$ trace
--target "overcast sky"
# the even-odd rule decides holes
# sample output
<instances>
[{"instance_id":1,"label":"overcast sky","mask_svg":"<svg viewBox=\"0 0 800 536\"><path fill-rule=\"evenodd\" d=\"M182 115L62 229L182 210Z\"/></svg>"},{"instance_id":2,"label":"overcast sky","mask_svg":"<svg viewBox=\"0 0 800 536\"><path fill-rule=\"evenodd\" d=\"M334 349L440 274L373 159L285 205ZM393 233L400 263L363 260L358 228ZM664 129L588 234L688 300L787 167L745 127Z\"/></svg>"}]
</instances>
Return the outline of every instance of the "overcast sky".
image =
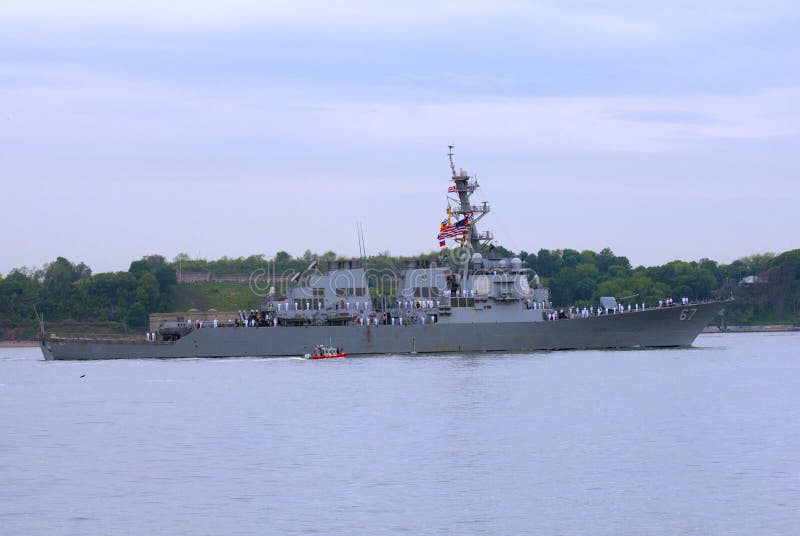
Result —
<instances>
[{"instance_id":1,"label":"overcast sky","mask_svg":"<svg viewBox=\"0 0 800 536\"><path fill-rule=\"evenodd\" d=\"M358 254L356 223L363 225L368 253L412 254L437 249L436 233L445 208L448 179L447 144L455 144L456 165L477 174L481 187L472 200L490 200L493 210L482 222L502 245L514 250L611 248L637 265L709 257L725 263L749 254L800 248L800 2L767 0L641 1L305 1L13 1L0 4L0 274L18 266L40 266L60 255L102 271L126 269L131 261L150 253L210 258L332 250L345 255Z\"/></svg>"}]
</instances>

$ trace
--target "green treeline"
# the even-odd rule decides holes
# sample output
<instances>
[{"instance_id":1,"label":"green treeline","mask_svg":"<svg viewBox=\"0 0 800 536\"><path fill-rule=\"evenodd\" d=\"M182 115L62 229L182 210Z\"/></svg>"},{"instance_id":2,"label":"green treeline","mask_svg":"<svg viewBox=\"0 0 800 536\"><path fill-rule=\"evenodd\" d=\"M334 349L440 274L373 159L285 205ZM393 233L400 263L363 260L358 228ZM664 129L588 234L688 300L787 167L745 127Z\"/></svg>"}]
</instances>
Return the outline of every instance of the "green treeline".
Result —
<instances>
[{"instance_id":1,"label":"green treeline","mask_svg":"<svg viewBox=\"0 0 800 536\"><path fill-rule=\"evenodd\" d=\"M334 251L319 255L308 251L300 258L281 251L271 260L260 254L244 258L214 260L192 259L183 253L170 262L156 254L133 262L127 271L94 274L84 263L75 264L61 256L40 270L16 269L0 280L0 338L30 338L35 336L37 325L34 307L43 313L47 322L106 323L117 330L144 329L148 313L172 311L173 307L183 308L194 300L214 304L223 298L224 283L207 284L199 283L177 285L176 272L210 273L216 277L247 276L260 271L275 276L286 276L306 270L311 262L338 259ZM654 304L660 299L688 297L694 299L735 296L738 300L725 311L729 324L800 323L800 249L774 254L752 255L724 265L705 258L697 262L673 261L660 266L632 267L630 261L607 248L601 251L554 250L540 249L536 254L523 251L517 253L539 277L541 285L549 287L555 304L563 306L596 304L600 296L630 297L631 302ZM408 258L436 259L447 250L410 257L391 256L388 252L367 258L366 267L382 274L400 271ZM499 256L514 256L514 252L499 247L493 252ZM251 303L242 303L241 307L251 306L261 300L254 294ZM249 295L240 289L232 295Z\"/></svg>"},{"instance_id":2,"label":"green treeline","mask_svg":"<svg viewBox=\"0 0 800 536\"><path fill-rule=\"evenodd\" d=\"M551 289L554 303L561 305L594 305L600 296L629 297L635 303L656 304L659 299L688 297L694 299L735 297L737 302L726 308L726 321L730 324L749 324L800 323L800 248L777 255L772 254L754 255L723 265L708 259L702 259L698 262L673 261L660 266L633 268L626 257L616 255L607 248L599 252L570 250L539 250L537 254L521 252L520 256L540 275L543 284Z\"/></svg>"},{"instance_id":3,"label":"green treeline","mask_svg":"<svg viewBox=\"0 0 800 536\"><path fill-rule=\"evenodd\" d=\"M16 269L0 281L0 333L20 338L35 336L37 323L35 309L43 314L46 321L69 321L81 323L105 322L116 326L118 331L131 327L140 328L145 326L149 312L170 310L176 279L175 271L162 256L153 255L131 263L129 271L92 274L91 269L83 263L74 264L61 256L40 270Z\"/></svg>"}]
</instances>

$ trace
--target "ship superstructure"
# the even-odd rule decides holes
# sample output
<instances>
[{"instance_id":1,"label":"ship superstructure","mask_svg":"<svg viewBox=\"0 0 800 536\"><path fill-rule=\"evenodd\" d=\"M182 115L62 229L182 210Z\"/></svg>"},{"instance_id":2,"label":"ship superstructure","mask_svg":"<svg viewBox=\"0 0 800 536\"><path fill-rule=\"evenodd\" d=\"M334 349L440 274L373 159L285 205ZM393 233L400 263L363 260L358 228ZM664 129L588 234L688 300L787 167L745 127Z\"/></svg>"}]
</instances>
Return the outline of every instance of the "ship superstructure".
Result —
<instances>
[{"instance_id":1,"label":"ship superstructure","mask_svg":"<svg viewBox=\"0 0 800 536\"><path fill-rule=\"evenodd\" d=\"M368 273L360 260L329 261L325 271L307 277L305 284L290 288L287 296L279 299L272 297L262 305L259 323L264 326L315 325L395 325L450 323L483 323L541 321L552 311L548 289L529 285L530 271L520 258L493 258L484 256L484 251L491 251L492 233L479 231L477 224L490 210L488 202L472 205L471 197L480 185L462 169L456 172L451 145L449 156L452 175L449 191L453 204L448 206L448 219L442 222L439 235L440 243L449 239L456 243L450 256L442 255L438 261L410 260L396 274L397 295L391 296L370 296Z\"/></svg>"}]
</instances>

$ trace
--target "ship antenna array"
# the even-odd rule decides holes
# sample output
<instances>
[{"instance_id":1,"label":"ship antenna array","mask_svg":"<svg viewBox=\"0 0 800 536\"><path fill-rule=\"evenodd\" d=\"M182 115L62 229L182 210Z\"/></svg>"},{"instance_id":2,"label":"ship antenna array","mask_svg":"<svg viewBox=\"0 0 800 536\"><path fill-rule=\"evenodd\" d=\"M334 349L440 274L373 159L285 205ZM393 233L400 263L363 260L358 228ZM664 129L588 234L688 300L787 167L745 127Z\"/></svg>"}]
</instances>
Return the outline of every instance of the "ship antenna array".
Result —
<instances>
[{"instance_id":1,"label":"ship antenna array","mask_svg":"<svg viewBox=\"0 0 800 536\"><path fill-rule=\"evenodd\" d=\"M44 341L45 335L44 318L43 314L40 314L37 309L35 305L33 305L33 310L34 308L35 315L39 323L40 331L40 339Z\"/></svg>"},{"instance_id":2,"label":"ship antenna array","mask_svg":"<svg viewBox=\"0 0 800 536\"><path fill-rule=\"evenodd\" d=\"M359 250L359 254L362 261L366 261L366 251L365 242L362 223L361 225L360 221L357 225L357 231Z\"/></svg>"},{"instance_id":3,"label":"ship antenna array","mask_svg":"<svg viewBox=\"0 0 800 536\"><path fill-rule=\"evenodd\" d=\"M449 148L449 152L448 153L451 170L452 176L454 179L456 176L456 171L455 169L453 155L454 157L453 151L454 145L449 145L448 148Z\"/></svg>"},{"instance_id":4,"label":"ship antenna array","mask_svg":"<svg viewBox=\"0 0 800 536\"><path fill-rule=\"evenodd\" d=\"M490 210L488 205L485 201L482 206L473 206L470 201L470 196L478 185L474 176L470 184L470 176L462 170L457 175L454 163L453 152L454 145L448 145L449 150L448 154L452 175L452 179L455 183L458 197L458 202L456 213L461 217L473 214L473 218L469 225L469 235L462 235L461 240L462 246L469 242L473 250L477 252L483 249L491 243L492 237L490 231L483 234L478 233L476 223ZM475 217L474 213L479 213Z\"/></svg>"}]
</instances>

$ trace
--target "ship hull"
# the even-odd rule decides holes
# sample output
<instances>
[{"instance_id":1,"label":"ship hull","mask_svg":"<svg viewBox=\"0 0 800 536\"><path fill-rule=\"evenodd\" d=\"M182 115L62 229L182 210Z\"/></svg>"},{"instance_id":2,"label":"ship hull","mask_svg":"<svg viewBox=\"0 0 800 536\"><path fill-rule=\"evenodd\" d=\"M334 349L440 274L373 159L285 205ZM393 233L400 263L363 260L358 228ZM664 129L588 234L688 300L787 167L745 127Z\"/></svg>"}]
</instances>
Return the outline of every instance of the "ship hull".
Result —
<instances>
[{"instance_id":1,"label":"ship hull","mask_svg":"<svg viewBox=\"0 0 800 536\"><path fill-rule=\"evenodd\" d=\"M421 353L447 353L539 351L581 349L689 347L705 326L722 310L727 302L710 302L701 304L650 309L644 311L553 321L456 324L444 322L420 325L318 326L254 328L207 328L196 330L174 342L128 342L49 338L40 345L46 360L145 359L303 356L319 344L330 344L343 349L350 355Z\"/></svg>"}]
</instances>

